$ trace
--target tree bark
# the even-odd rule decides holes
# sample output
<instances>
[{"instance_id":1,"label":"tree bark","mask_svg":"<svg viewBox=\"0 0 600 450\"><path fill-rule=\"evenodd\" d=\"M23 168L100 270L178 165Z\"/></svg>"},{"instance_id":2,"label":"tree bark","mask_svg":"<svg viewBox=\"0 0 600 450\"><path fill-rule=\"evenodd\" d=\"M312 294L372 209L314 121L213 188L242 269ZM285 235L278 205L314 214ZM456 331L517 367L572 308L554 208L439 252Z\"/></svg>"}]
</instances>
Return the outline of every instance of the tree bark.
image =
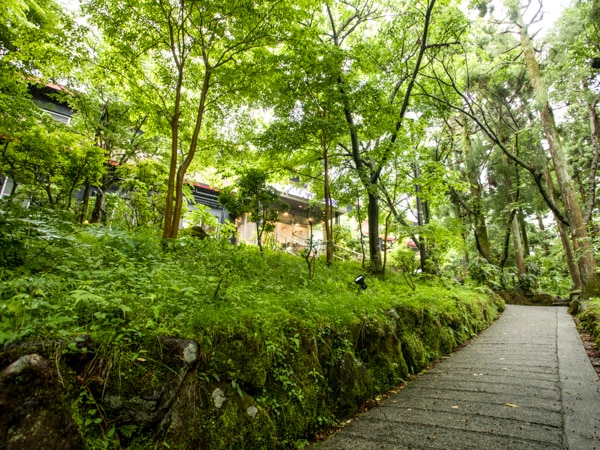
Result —
<instances>
[{"instance_id":1,"label":"tree bark","mask_svg":"<svg viewBox=\"0 0 600 450\"><path fill-rule=\"evenodd\" d=\"M509 171L505 171L504 178L504 182L507 193L507 204L511 206L510 217L510 228L512 232L513 244L514 249L515 263L519 277L522 275L526 274L526 271L522 244L520 226L518 216L518 208L514 207L515 203L518 199L513 194L513 185L511 180ZM510 164L505 154L501 153L502 160L506 166Z\"/></svg>"},{"instance_id":2,"label":"tree bark","mask_svg":"<svg viewBox=\"0 0 600 450\"><path fill-rule=\"evenodd\" d=\"M368 206L370 266L369 270L374 273L380 273L382 269L381 249L379 242L379 193L380 175L392 156L392 145L376 161L363 159L360 154L358 135L342 77L341 70L338 79L338 88L343 100L344 112L350 135L352 159L359 177L368 194ZM436 0L429 0L425 9L422 33L417 43L418 48L415 59L415 65L411 74L407 79L407 85L390 141L394 145L397 139L410 103L412 92L421 69L424 56L428 46L427 38ZM343 37L340 30L336 29L331 11L327 5L332 31L333 42L336 47L341 48ZM394 89L390 99L390 104L393 105L397 89Z\"/></svg>"},{"instance_id":3,"label":"tree bark","mask_svg":"<svg viewBox=\"0 0 600 450\"><path fill-rule=\"evenodd\" d=\"M105 200L106 196L103 187L97 187L97 193L94 204L94 208L92 212L91 223L103 223L105 216Z\"/></svg>"},{"instance_id":4,"label":"tree bark","mask_svg":"<svg viewBox=\"0 0 600 450\"><path fill-rule=\"evenodd\" d=\"M536 211L536 216L538 223L538 227L541 232L545 232L545 225L544 225L542 216L539 211ZM550 251L549 245L546 239L542 239L541 245L542 245L543 252L544 256L548 256Z\"/></svg>"},{"instance_id":5,"label":"tree bark","mask_svg":"<svg viewBox=\"0 0 600 450\"><path fill-rule=\"evenodd\" d=\"M521 238L520 228L518 219L517 214L515 214L511 223L512 231L513 243L515 251L515 257L516 265L519 276L523 275L527 273L525 265L523 249Z\"/></svg>"},{"instance_id":6,"label":"tree bark","mask_svg":"<svg viewBox=\"0 0 600 450\"><path fill-rule=\"evenodd\" d=\"M369 270L374 273L381 273L382 264L379 241L379 196L376 194L377 188L378 175L371 176L373 171L370 167L362 158L360 154L360 145L352 111L350 108L342 77L338 76L338 87L344 103L344 113L350 137L351 147L351 155L357 172L363 186L367 190L368 196L367 213L369 236Z\"/></svg>"},{"instance_id":7,"label":"tree bark","mask_svg":"<svg viewBox=\"0 0 600 450\"><path fill-rule=\"evenodd\" d=\"M592 145L592 159L588 185L587 194L587 202L585 212L584 223L588 224L591 220L596 199L596 176L599 157L600 135L600 121L597 110L598 98L595 98L589 106L590 116L590 122Z\"/></svg>"},{"instance_id":8,"label":"tree bark","mask_svg":"<svg viewBox=\"0 0 600 450\"><path fill-rule=\"evenodd\" d=\"M470 210L472 218L475 238L480 255L489 262L491 262L491 255L490 246L485 217L481 212L482 196L482 187L479 178L479 169L478 165L474 163L475 159L473 155L472 143L470 137L470 132L467 119L462 122L462 146L469 185L470 199Z\"/></svg>"},{"instance_id":9,"label":"tree bark","mask_svg":"<svg viewBox=\"0 0 600 450\"><path fill-rule=\"evenodd\" d=\"M500 269L503 270L505 265L508 258L508 252L510 241L510 237L512 233L512 225L514 218L516 214L516 210L513 209L509 214L509 218L507 222L502 254L499 264Z\"/></svg>"},{"instance_id":10,"label":"tree bark","mask_svg":"<svg viewBox=\"0 0 600 450\"><path fill-rule=\"evenodd\" d=\"M369 260L370 265L369 270L374 273L380 273L382 269L382 265L381 250L379 234L379 199L376 195L369 192L368 197L368 206L367 210L368 214L369 246L369 251L370 255Z\"/></svg>"},{"instance_id":11,"label":"tree bark","mask_svg":"<svg viewBox=\"0 0 600 450\"><path fill-rule=\"evenodd\" d=\"M526 225L525 216L524 212L522 207L519 207L518 211L517 216L519 223L519 227L521 234L521 239L524 257L530 256L529 243Z\"/></svg>"},{"instance_id":12,"label":"tree bark","mask_svg":"<svg viewBox=\"0 0 600 450\"><path fill-rule=\"evenodd\" d=\"M80 217L80 222L83 223L86 219L88 209L89 205L90 192L91 184L89 180L90 179L87 179L85 185L82 202L82 209Z\"/></svg>"},{"instance_id":13,"label":"tree bark","mask_svg":"<svg viewBox=\"0 0 600 450\"><path fill-rule=\"evenodd\" d=\"M181 92L183 81L183 73L181 72L179 77L175 103L174 113L170 120L171 132L171 148L169 170L165 208L165 214L163 232L163 239L171 239L173 234L173 213L175 193L175 182L178 164L179 127Z\"/></svg>"},{"instance_id":14,"label":"tree bark","mask_svg":"<svg viewBox=\"0 0 600 450\"><path fill-rule=\"evenodd\" d=\"M184 199L183 194L183 187L187 171L194 157L198 144L199 135L202 127L212 72L211 68L205 54L205 70L200 100L199 101L195 124L190 143L188 152L179 166L177 168L178 132L179 125L178 122L179 113L176 114L177 120L174 119L172 125L172 135L171 160L166 210L165 211L165 227L163 233L163 238L173 239L177 238L181 218ZM173 197L172 174L175 170L174 183L174 195ZM175 109L179 112L179 106ZM180 94L180 90L178 90L178 97Z\"/></svg>"},{"instance_id":15,"label":"tree bark","mask_svg":"<svg viewBox=\"0 0 600 450\"><path fill-rule=\"evenodd\" d=\"M425 205L421 198L420 191L421 193L421 187L417 182L414 187L415 189L417 216L417 224L419 228L423 227L426 223ZM423 236L419 236L419 242L417 243L419 251L420 263L421 272L425 273L427 266L426 262L429 257L427 243ZM420 175L420 168L416 163L413 170L414 178L418 179Z\"/></svg>"},{"instance_id":16,"label":"tree bark","mask_svg":"<svg viewBox=\"0 0 600 450\"><path fill-rule=\"evenodd\" d=\"M325 131L322 131L323 164L324 183L323 188L325 203L325 207L324 228L326 244L326 265L333 265L334 250L333 233L333 219L334 221L333 207L329 183L329 148Z\"/></svg>"},{"instance_id":17,"label":"tree bark","mask_svg":"<svg viewBox=\"0 0 600 450\"><path fill-rule=\"evenodd\" d=\"M362 219L361 212L360 197L358 196L356 201L357 211L357 218L359 229L360 236L361 252L362 256L361 265L364 269L365 265L365 254L364 235L362 229Z\"/></svg>"},{"instance_id":18,"label":"tree bark","mask_svg":"<svg viewBox=\"0 0 600 450\"><path fill-rule=\"evenodd\" d=\"M102 177L100 184L97 188L97 193L91 218L91 223L101 223L105 221L106 214L105 209L106 211L105 203L106 205L106 193L111 186L113 177L105 173Z\"/></svg>"},{"instance_id":19,"label":"tree bark","mask_svg":"<svg viewBox=\"0 0 600 450\"><path fill-rule=\"evenodd\" d=\"M557 228L558 229L570 276L575 289L580 289L582 286L581 276L578 265L576 263L572 245L569 236L567 227L559 220L555 217ZM547 191L554 201L556 196L555 189L549 172L547 168L545 177L547 185Z\"/></svg>"},{"instance_id":20,"label":"tree bark","mask_svg":"<svg viewBox=\"0 0 600 450\"><path fill-rule=\"evenodd\" d=\"M395 220L400 224L407 229L411 228L410 224L407 223L404 217L400 214L395 205L394 200L390 194L384 186L380 186L382 192L384 197L384 201L390 210ZM419 236L412 231L411 232L411 238L416 245L420 248L421 244L421 240Z\"/></svg>"}]
</instances>

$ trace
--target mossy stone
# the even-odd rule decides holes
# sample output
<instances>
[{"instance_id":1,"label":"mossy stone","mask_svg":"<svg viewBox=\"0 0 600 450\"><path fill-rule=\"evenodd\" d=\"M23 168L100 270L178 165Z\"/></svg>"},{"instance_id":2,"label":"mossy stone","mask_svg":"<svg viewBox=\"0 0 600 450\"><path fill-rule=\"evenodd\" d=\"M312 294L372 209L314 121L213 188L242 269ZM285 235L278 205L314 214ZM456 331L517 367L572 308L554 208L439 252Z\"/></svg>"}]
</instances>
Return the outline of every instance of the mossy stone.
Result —
<instances>
[{"instance_id":1,"label":"mossy stone","mask_svg":"<svg viewBox=\"0 0 600 450\"><path fill-rule=\"evenodd\" d=\"M211 366L216 373L227 374L228 379L234 380L241 385L247 385L254 390L262 388L265 385L268 371L272 363L272 358L263 342L261 342L254 337L243 335L239 335L220 340L219 344L214 350L211 361Z\"/></svg>"},{"instance_id":2,"label":"mossy stone","mask_svg":"<svg viewBox=\"0 0 600 450\"><path fill-rule=\"evenodd\" d=\"M419 373L422 369L426 367L427 363L425 348L424 349L423 343L419 338L415 332L407 331L403 333L401 338L403 354L408 368L411 373Z\"/></svg>"}]
</instances>

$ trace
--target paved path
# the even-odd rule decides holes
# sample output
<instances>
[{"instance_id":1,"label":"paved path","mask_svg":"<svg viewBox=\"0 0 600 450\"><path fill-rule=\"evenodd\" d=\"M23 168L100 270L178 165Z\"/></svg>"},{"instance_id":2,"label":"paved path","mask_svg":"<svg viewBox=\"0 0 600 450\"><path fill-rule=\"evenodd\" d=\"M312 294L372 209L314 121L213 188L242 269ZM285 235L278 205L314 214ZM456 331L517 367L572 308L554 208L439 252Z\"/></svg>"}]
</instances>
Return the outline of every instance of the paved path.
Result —
<instances>
[{"instance_id":1,"label":"paved path","mask_svg":"<svg viewBox=\"0 0 600 450\"><path fill-rule=\"evenodd\" d=\"M539 307L508 305L502 317L469 345L443 361L375 408L354 421L321 445L319 449L353 450L376 449L511 449L570 449L575 450L600 449L600 382L587 356L572 319L564 307Z\"/></svg>"}]
</instances>

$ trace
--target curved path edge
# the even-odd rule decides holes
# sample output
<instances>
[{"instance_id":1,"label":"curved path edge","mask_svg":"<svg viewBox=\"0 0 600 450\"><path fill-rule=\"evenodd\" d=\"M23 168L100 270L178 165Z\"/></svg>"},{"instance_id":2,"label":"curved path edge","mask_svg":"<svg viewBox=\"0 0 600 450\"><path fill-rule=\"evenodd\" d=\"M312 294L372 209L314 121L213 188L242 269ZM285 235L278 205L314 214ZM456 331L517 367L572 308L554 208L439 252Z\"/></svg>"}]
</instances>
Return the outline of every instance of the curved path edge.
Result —
<instances>
[{"instance_id":1,"label":"curved path edge","mask_svg":"<svg viewBox=\"0 0 600 450\"><path fill-rule=\"evenodd\" d=\"M317 446L321 449L352 450L446 449L495 450L499 448L522 449L570 449L575 450L600 449L600 383L587 355L574 322L565 307L546 307L507 305L506 310L498 320L466 346L451 356L446 358L375 408L360 416L331 438Z\"/></svg>"},{"instance_id":2,"label":"curved path edge","mask_svg":"<svg viewBox=\"0 0 600 450\"><path fill-rule=\"evenodd\" d=\"M558 357L564 420L564 429L567 448L572 449L600 449L600 402L598 377L588 357L572 318L569 314L558 314Z\"/></svg>"}]
</instances>

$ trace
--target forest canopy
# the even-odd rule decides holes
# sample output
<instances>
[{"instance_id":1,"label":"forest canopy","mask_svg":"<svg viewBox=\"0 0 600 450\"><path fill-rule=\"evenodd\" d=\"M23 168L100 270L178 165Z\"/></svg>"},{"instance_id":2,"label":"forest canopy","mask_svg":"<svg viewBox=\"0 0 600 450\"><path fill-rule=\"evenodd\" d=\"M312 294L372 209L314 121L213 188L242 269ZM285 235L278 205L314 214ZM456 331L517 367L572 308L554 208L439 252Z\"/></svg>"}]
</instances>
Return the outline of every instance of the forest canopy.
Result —
<instances>
[{"instance_id":1,"label":"forest canopy","mask_svg":"<svg viewBox=\"0 0 600 450\"><path fill-rule=\"evenodd\" d=\"M69 220L160 234L165 241L174 241L189 218L190 184L201 178L229 194L229 204L243 215L253 210L261 246L272 234L280 211L270 185L291 180L323 200L317 207L326 263L357 253L370 273L381 274L387 269L402 271L409 280L416 272L473 280L505 289L543 290L564 295L574 289L591 296L598 290L597 269L598 228L597 173L600 126L597 107L600 94L600 3L596 0L581 0L564 9L552 27L539 32L550 0L459 1L449 0L252 1L134 0L83 0L76 7L50 1L10 0L0 5L0 168L3 198L64 213ZM343 206L353 228L336 226L336 208ZM41 90L56 109L50 117L40 106ZM242 199L235 185L249 178L260 185L246 187ZM269 193L268 206L256 192ZM10 218L12 208L3 208L4 219ZM18 264L5 257L4 265ZM303 254L311 268L310 253Z\"/></svg>"}]
</instances>

